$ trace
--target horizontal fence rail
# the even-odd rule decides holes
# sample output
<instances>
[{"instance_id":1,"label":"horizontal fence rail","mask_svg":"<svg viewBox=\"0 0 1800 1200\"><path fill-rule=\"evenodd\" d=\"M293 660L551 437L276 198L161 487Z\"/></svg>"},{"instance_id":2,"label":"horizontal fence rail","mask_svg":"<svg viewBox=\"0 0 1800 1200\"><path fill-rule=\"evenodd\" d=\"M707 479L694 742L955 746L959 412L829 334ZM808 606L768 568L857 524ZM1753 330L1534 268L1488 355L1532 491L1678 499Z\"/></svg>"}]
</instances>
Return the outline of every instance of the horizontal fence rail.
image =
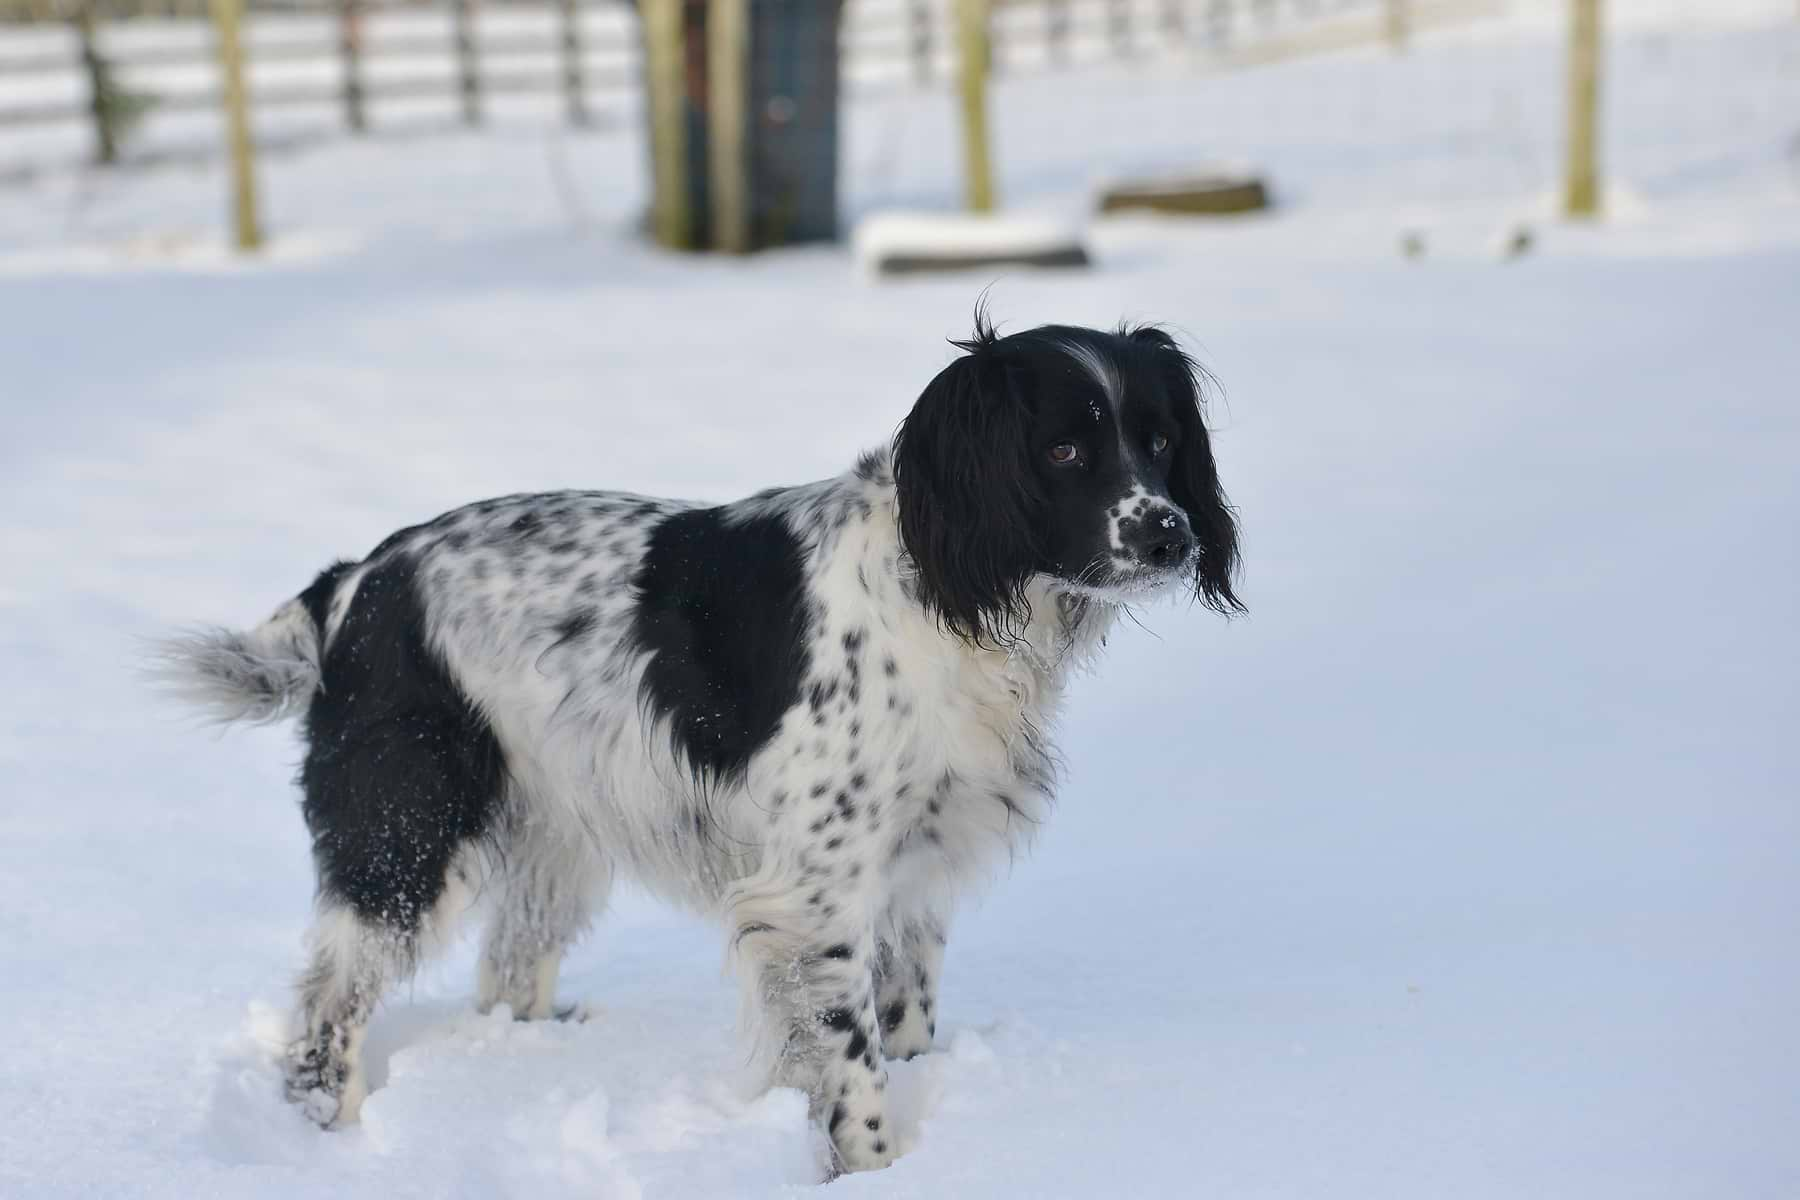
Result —
<instances>
[{"instance_id":1,"label":"horizontal fence rail","mask_svg":"<svg viewBox=\"0 0 1800 1200\"><path fill-rule=\"evenodd\" d=\"M252 0L244 30L251 102L255 111L316 114L320 124L355 132L381 127L393 108L435 102L444 120L480 123L487 97L560 97L568 121L586 125L599 105L616 116L636 109L642 47L635 8L618 0L446 0L415 4L344 0ZM221 95L205 0L0 0L0 163L14 156L8 133L80 122L94 124L98 158L108 160L131 124L217 111ZM1498 13L1506 0L995 0L991 7L990 70L996 77L1098 62L1171 58L1205 69L1226 69L1383 41L1399 44L1414 32ZM949 86L955 68L955 0L847 0L841 38L846 88L852 91L901 86Z\"/></svg>"}]
</instances>

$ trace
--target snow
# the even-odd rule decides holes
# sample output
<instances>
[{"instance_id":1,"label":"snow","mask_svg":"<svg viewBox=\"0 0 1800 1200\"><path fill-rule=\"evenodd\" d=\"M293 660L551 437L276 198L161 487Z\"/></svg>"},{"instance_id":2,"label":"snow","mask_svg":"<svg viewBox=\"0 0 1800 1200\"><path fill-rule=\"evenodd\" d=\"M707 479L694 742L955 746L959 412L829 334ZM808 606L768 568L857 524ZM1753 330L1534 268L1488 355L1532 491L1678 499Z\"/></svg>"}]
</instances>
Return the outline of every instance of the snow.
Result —
<instances>
[{"instance_id":1,"label":"snow","mask_svg":"<svg viewBox=\"0 0 1800 1200\"><path fill-rule=\"evenodd\" d=\"M1082 253L1082 235L1079 226L1063 219L1037 214L957 214L886 211L867 216L856 227L852 241L855 258L871 274L897 259L948 261L1007 259L1032 259Z\"/></svg>"},{"instance_id":2,"label":"snow","mask_svg":"<svg viewBox=\"0 0 1800 1200\"><path fill-rule=\"evenodd\" d=\"M1220 225L1143 217L1092 222L1092 271L868 280L843 246L728 261L678 259L628 238L645 187L633 129L576 138L500 120L489 135L338 145L265 163L272 255L246 264L220 248L224 187L215 167L42 179L0 205L0 1028L0 1193L9 1196L782 1196L813 1187L820 1149L797 1096L750 1086L713 930L628 894L567 963L561 994L587 1021L525 1025L472 1013L473 949L459 945L381 1011L369 1036L373 1087L360 1128L320 1135L279 1100L273 1061L312 887L286 729L211 736L159 704L131 673L143 639L183 620L255 621L332 560L460 501L522 489L583 485L719 498L838 471L890 431L968 325L981 286L1002 322L1166 320L1222 379L1216 452L1246 528L1245 620L1174 605L1146 610L1078 689L1061 739L1070 772L1043 843L954 928L936 1053L895 1069L896 1122L911 1151L890 1170L829 1185L845 1196L1752 1197L1800 1194L1799 785L1791 745L1800 696L1800 338L1799 26L1785 0L1754 21L1735 0L1729 20L1631 21L1608 60L1610 221L1584 228L1544 216L1556 179L1558 50L1530 21L1425 40L1400 59L1371 51L1205 79L1165 66L1003 79L994 90L997 173L1007 207L1081 217L1095 180L1225 159L1258 163L1281 192L1277 211ZM948 96L888 93L850 107L845 182L851 212L955 206L958 152ZM1496 241L1523 226L1532 248L1502 263Z\"/></svg>"}]
</instances>

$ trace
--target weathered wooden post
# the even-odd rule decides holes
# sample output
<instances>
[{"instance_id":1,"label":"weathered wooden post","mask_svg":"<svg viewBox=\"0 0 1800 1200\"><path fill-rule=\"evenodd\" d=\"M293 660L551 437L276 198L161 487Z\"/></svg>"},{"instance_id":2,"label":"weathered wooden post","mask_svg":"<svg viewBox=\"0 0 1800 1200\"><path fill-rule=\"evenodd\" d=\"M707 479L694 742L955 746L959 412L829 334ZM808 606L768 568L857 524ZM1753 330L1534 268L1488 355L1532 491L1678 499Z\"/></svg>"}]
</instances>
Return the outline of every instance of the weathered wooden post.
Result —
<instances>
[{"instance_id":1,"label":"weathered wooden post","mask_svg":"<svg viewBox=\"0 0 1800 1200\"><path fill-rule=\"evenodd\" d=\"M1567 133L1564 211L1571 218L1590 218L1598 215L1601 207L1598 159L1598 122L1601 39L1601 0L1570 0L1571 18L1568 63Z\"/></svg>"},{"instance_id":2,"label":"weathered wooden post","mask_svg":"<svg viewBox=\"0 0 1800 1200\"><path fill-rule=\"evenodd\" d=\"M709 172L712 243L719 249L734 253L746 253L751 248L750 233L749 163L747 152L749 85L749 0L708 0L706 20Z\"/></svg>"},{"instance_id":3,"label":"weathered wooden post","mask_svg":"<svg viewBox=\"0 0 1800 1200\"><path fill-rule=\"evenodd\" d=\"M74 11L74 23L80 44L81 61L88 78L89 92L89 108L93 121L95 137L95 160L104 166L116 163L118 155L118 142L114 122L113 86L108 65L99 53L96 14L96 0L79 0Z\"/></svg>"},{"instance_id":4,"label":"weathered wooden post","mask_svg":"<svg viewBox=\"0 0 1800 1200\"><path fill-rule=\"evenodd\" d=\"M462 117L465 124L472 126L482 123L482 111L478 57L475 29L475 0L453 0L454 46L457 63L457 75Z\"/></svg>"},{"instance_id":5,"label":"weathered wooden post","mask_svg":"<svg viewBox=\"0 0 1800 1200\"><path fill-rule=\"evenodd\" d=\"M217 35L222 87L221 92L232 182L232 211L235 246L246 253L260 248L263 240L258 214L254 158L240 29L243 0L211 0L210 8Z\"/></svg>"},{"instance_id":6,"label":"weathered wooden post","mask_svg":"<svg viewBox=\"0 0 1800 1200\"><path fill-rule=\"evenodd\" d=\"M657 242L676 249L715 248L737 252L837 237L840 0L639 0L653 189L649 227Z\"/></svg>"},{"instance_id":7,"label":"weathered wooden post","mask_svg":"<svg viewBox=\"0 0 1800 1200\"><path fill-rule=\"evenodd\" d=\"M1046 28L1045 32L1048 52L1051 61L1059 65L1065 65L1069 58L1068 41L1070 21L1069 0L1047 0L1045 8Z\"/></svg>"},{"instance_id":8,"label":"weathered wooden post","mask_svg":"<svg viewBox=\"0 0 1800 1200\"><path fill-rule=\"evenodd\" d=\"M652 160L653 192L651 222L653 237L664 246L676 249L692 249L695 243L687 177L686 97L684 71L685 49L684 0L641 0L641 12L646 51L644 65Z\"/></svg>"},{"instance_id":9,"label":"weathered wooden post","mask_svg":"<svg viewBox=\"0 0 1800 1200\"><path fill-rule=\"evenodd\" d=\"M972 212L991 212L995 204L987 113L986 91L989 43L989 0L956 0L959 38L959 84L964 140L966 204Z\"/></svg>"},{"instance_id":10,"label":"weathered wooden post","mask_svg":"<svg viewBox=\"0 0 1800 1200\"><path fill-rule=\"evenodd\" d=\"M1215 50L1221 49L1231 41L1235 12L1233 0L1210 0L1208 11L1208 24L1210 39Z\"/></svg>"},{"instance_id":11,"label":"weathered wooden post","mask_svg":"<svg viewBox=\"0 0 1800 1200\"><path fill-rule=\"evenodd\" d=\"M1166 35L1175 40L1186 40L1187 30L1186 0L1163 0L1161 24Z\"/></svg>"},{"instance_id":12,"label":"weathered wooden post","mask_svg":"<svg viewBox=\"0 0 1800 1200\"><path fill-rule=\"evenodd\" d=\"M586 104L582 49L579 0L558 0L560 28L561 79L567 116L570 123L578 127L590 124L591 116Z\"/></svg>"},{"instance_id":13,"label":"weathered wooden post","mask_svg":"<svg viewBox=\"0 0 1800 1200\"><path fill-rule=\"evenodd\" d=\"M933 30L929 0L908 0L909 45L915 83L927 84L933 75Z\"/></svg>"},{"instance_id":14,"label":"weathered wooden post","mask_svg":"<svg viewBox=\"0 0 1800 1200\"><path fill-rule=\"evenodd\" d=\"M366 132L365 89L362 70L362 0L339 0L339 50L342 63L342 96L347 126L354 134Z\"/></svg>"},{"instance_id":15,"label":"weathered wooden post","mask_svg":"<svg viewBox=\"0 0 1800 1200\"><path fill-rule=\"evenodd\" d=\"M1109 42L1115 55L1128 58L1132 51L1131 10L1131 0L1109 0L1107 24Z\"/></svg>"}]
</instances>

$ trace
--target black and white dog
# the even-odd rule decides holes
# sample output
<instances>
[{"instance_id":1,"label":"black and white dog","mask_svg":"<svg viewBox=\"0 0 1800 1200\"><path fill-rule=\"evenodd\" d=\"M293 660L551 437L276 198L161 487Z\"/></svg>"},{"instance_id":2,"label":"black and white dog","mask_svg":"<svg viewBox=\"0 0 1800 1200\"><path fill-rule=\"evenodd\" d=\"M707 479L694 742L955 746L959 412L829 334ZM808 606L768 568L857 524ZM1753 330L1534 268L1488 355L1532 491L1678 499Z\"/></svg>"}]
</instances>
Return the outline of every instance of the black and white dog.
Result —
<instances>
[{"instance_id":1,"label":"black and white dog","mask_svg":"<svg viewBox=\"0 0 1800 1200\"><path fill-rule=\"evenodd\" d=\"M949 912L958 895L1027 841L1046 813L1058 767L1047 737L1070 673L1096 653L1121 607L1184 587L1217 612L1235 612L1236 525L1214 470L1196 366L1163 331L1048 326L1000 338L983 319L959 356L928 385L888 449L867 454L844 476L711 506L610 492L567 492L486 500L392 535L360 562L340 562L252 631L207 630L173 640L166 665L186 694L226 721L305 715L304 810L318 871L317 912L287 1066L289 1095L326 1126L355 1119L366 1089L358 1053L372 1010L479 897L492 907L480 961L479 1003L526 1019L552 1016L559 963L620 874L723 921L772 1082L806 1090L844 1170L881 1168L899 1149L884 1115L884 1061L929 1049Z\"/></svg>"}]
</instances>

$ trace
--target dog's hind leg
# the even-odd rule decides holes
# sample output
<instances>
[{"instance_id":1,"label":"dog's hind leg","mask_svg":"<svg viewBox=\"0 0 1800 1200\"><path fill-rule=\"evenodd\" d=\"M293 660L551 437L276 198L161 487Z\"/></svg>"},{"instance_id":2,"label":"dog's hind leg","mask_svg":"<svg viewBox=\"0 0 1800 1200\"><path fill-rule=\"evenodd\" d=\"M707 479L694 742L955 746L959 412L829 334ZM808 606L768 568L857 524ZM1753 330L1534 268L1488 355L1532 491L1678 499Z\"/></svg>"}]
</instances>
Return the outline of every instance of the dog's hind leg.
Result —
<instances>
[{"instance_id":1,"label":"dog's hind leg","mask_svg":"<svg viewBox=\"0 0 1800 1200\"><path fill-rule=\"evenodd\" d=\"M505 1002L517 1020L578 1016L578 1008L557 1009L553 1000L563 952L585 931L593 911L604 903L610 884L611 868L586 839L559 836L530 814L508 831L490 887L494 903L479 963L478 1006L484 1013Z\"/></svg>"},{"instance_id":2,"label":"dog's hind leg","mask_svg":"<svg viewBox=\"0 0 1800 1200\"><path fill-rule=\"evenodd\" d=\"M367 1091L361 1052L366 1027L383 994L410 977L421 958L453 928L456 918L469 907L478 876L474 852L468 851L452 863L436 896L430 898L421 921L398 924L361 911L349 903L325 898L309 937L309 961L299 983L298 1034L287 1048L284 1065L287 1095L321 1126L338 1126L356 1120Z\"/></svg>"},{"instance_id":3,"label":"dog's hind leg","mask_svg":"<svg viewBox=\"0 0 1800 1200\"><path fill-rule=\"evenodd\" d=\"M367 568L326 657L307 715L308 753L302 770L303 810L312 837L321 915L312 938L312 961L301 983L301 1031L288 1056L288 1093L325 1125L354 1120L366 1089L359 1060L363 1030L385 990L410 974L420 955L467 906L497 832L507 775L504 755L492 727L452 676L445 660L431 644L413 558L397 555Z\"/></svg>"}]
</instances>

